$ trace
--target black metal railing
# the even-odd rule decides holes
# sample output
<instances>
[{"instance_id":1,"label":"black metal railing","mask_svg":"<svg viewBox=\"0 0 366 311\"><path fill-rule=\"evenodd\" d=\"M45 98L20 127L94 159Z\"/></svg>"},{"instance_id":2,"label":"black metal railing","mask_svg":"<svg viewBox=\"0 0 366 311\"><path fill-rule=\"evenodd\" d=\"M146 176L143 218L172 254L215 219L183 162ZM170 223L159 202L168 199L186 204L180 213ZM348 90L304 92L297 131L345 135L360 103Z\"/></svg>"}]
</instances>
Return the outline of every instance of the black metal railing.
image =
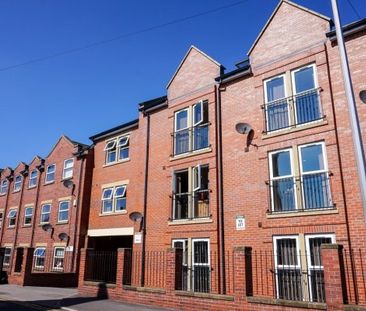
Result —
<instances>
[{"instance_id":1,"label":"black metal railing","mask_svg":"<svg viewBox=\"0 0 366 311\"><path fill-rule=\"evenodd\" d=\"M324 118L320 102L320 88L315 88L289 97L277 100L267 103L263 106L265 121L265 131L266 133L300 125L319 120Z\"/></svg>"},{"instance_id":2,"label":"black metal railing","mask_svg":"<svg viewBox=\"0 0 366 311\"><path fill-rule=\"evenodd\" d=\"M145 256L144 273L144 286L151 288L164 288L166 284L166 251L153 251L147 250L144 255ZM123 276L123 285L137 286L141 286L141 264L143 259L143 255L141 251L134 251L131 249L125 249L124 261Z\"/></svg>"},{"instance_id":3,"label":"black metal railing","mask_svg":"<svg viewBox=\"0 0 366 311\"><path fill-rule=\"evenodd\" d=\"M247 271L246 279L251 281L250 290L249 296L261 296L287 300L300 301L325 302L324 268L320 265L312 266L309 260L309 254L284 252L280 254L275 254L271 251L253 251L246 254L246 260L251 264L251 269Z\"/></svg>"},{"instance_id":4,"label":"black metal railing","mask_svg":"<svg viewBox=\"0 0 366 311\"><path fill-rule=\"evenodd\" d=\"M203 190L199 190L192 193L173 193L172 198L172 209L171 218L172 220L202 218L206 218L211 216L210 211L209 205L210 189L205 189Z\"/></svg>"},{"instance_id":5,"label":"black metal railing","mask_svg":"<svg viewBox=\"0 0 366 311\"><path fill-rule=\"evenodd\" d=\"M42 252L35 252L33 257L32 268L32 272L55 273L75 273L74 268L73 261L76 257L73 251L65 251L65 249L59 251L52 249L47 249Z\"/></svg>"},{"instance_id":6,"label":"black metal railing","mask_svg":"<svg viewBox=\"0 0 366 311\"><path fill-rule=\"evenodd\" d=\"M198 150L203 149L209 147L209 127L210 123L206 123L204 124L200 124L196 126L181 130L176 131L172 134L173 142L173 155L178 155Z\"/></svg>"},{"instance_id":7,"label":"black metal railing","mask_svg":"<svg viewBox=\"0 0 366 311\"><path fill-rule=\"evenodd\" d=\"M85 269L84 280L89 281L109 283L116 284L117 262L117 251L107 251L87 250L86 256Z\"/></svg>"},{"instance_id":8,"label":"black metal railing","mask_svg":"<svg viewBox=\"0 0 366 311\"><path fill-rule=\"evenodd\" d=\"M294 177L274 179L266 183L269 187L270 206L269 211L270 213L277 212L284 212L299 211L329 208L334 208L331 198L330 183L330 177L332 174L328 172L305 174L298 177Z\"/></svg>"}]
</instances>

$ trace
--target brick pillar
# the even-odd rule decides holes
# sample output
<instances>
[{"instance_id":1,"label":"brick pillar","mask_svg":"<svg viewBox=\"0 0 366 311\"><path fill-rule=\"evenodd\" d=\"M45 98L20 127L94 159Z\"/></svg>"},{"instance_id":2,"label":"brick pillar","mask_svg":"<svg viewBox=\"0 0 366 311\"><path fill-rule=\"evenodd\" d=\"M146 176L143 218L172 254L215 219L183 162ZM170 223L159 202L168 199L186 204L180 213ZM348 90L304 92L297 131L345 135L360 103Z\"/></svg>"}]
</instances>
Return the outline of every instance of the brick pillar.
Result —
<instances>
[{"instance_id":1,"label":"brick pillar","mask_svg":"<svg viewBox=\"0 0 366 311\"><path fill-rule=\"evenodd\" d=\"M342 250L342 246L337 244L321 244L321 254L322 262L324 269L324 273L325 295L327 306L327 310L343 310L343 299L342 280L342 276L340 262L340 258Z\"/></svg>"},{"instance_id":2,"label":"brick pillar","mask_svg":"<svg viewBox=\"0 0 366 311\"><path fill-rule=\"evenodd\" d=\"M117 267L116 274L117 272L116 279L116 288L119 290L123 290L123 278L124 272L125 254L125 249L123 248L119 248L117 251Z\"/></svg>"},{"instance_id":3,"label":"brick pillar","mask_svg":"<svg viewBox=\"0 0 366 311\"><path fill-rule=\"evenodd\" d=\"M22 274L23 280L22 284L23 286L32 285L32 279L31 281L32 276L33 262L34 248L25 248L24 251L22 266Z\"/></svg>"},{"instance_id":4,"label":"brick pillar","mask_svg":"<svg viewBox=\"0 0 366 311\"><path fill-rule=\"evenodd\" d=\"M87 251L89 250L84 248L80 250L80 255L79 272L78 287L82 287L84 284L85 269L86 265L86 255Z\"/></svg>"},{"instance_id":5,"label":"brick pillar","mask_svg":"<svg viewBox=\"0 0 366 311\"><path fill-rule=\"evenodd\" d=\"M166 288L167 292L171 292L175 291L176 270L176 262L177 258L176 258L178 253L175 248L169 248L167 249L166 260Z\"/></svg>"},{"instance_id":6,"label":"brick pillar","mask_svg":"<svg viewBox=\"0 0 366 311\"><path fill-rule=\"evenodd\" d=\"M234 290L235 300L241 302L239 301L244 301L247 295L251 295L252 282L251 271L251 248L247 247L235 247L234 250L234 263L233 261L235 279L234 277Z\"/></svg>"}]
</instances>

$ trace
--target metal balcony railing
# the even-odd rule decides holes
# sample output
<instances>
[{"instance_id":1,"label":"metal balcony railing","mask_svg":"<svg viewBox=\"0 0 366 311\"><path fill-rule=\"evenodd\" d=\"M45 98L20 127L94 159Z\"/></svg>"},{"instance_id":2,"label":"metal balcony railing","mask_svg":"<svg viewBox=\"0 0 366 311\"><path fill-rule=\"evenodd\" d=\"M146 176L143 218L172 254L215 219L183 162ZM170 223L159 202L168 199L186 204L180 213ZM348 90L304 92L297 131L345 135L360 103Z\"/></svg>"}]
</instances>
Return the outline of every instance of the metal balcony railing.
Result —
<instances>
[{"instance_id":1,"label":"metal balcony railing","mask_svg":"<svg viewBox=\"0 0 366 311\"><path fill-rule=\"evenodd\" d=\"M305 174L299 177L293 177L276 179L266 182L269 187L270 206L269 213L280 212L300 211L327 208L333 208L334 206L331 199L330 182L330 176L333 176L328 172L317 173Z\"/></svg>"},{"instance_id":2,"label":"metal balcony railing","mask_svg":"<svg viewBox=\"0 0 366 311\"><path fill-rule=\"evenodd\" d=\"M209 196L210 190L206 189L204 190L200 190L193 193L173 193L172 198L172 210L171 219L174 220L192 219L197 218L206 218L211 216L210 212L209 203Z\"/></svg>"},{"instance_id":3,"label":"metal balcony railing","mask_svg":"<svg viewBox=\"0 0 366 311\"><path fill-rule=\"evenodd\" d=\"M178 155L202 149L209 147L209 127L210 123L205 123L207 124L202 124L174 132L172 135L173 146L172 147L173 151L173 155Z\"/></svg>"},{"instance_id":4,"label":"metal balcony railing","mask_svg":"<svg viewBox=\"0 0 366 311\"><path fill-rule=\"evenodd\" d=\"M265 124L265 128L264 132L267 133L279 130L298 126L323 119L324 117L321 107L320 94L321 88L316 88L298 94L264 104L262 107L264 111Z\"/></svg>"}]
</instances>

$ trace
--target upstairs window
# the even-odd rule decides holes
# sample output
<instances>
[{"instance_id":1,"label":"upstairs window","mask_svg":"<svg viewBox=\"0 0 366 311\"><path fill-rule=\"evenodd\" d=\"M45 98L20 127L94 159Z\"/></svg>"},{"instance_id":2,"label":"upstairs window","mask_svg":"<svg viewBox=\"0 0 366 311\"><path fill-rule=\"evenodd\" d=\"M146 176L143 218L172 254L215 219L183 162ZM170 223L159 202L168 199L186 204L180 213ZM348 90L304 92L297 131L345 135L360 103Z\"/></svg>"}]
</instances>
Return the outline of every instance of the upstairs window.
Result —
<instances>
[{"instance_id":1,"label":"upstairs window","mask_svg":"<svg viewBox=\"0 0 366 311\"><path fill-rule=\"evenodd\" d=\"M29 183L28 187L31 188L36 187L37 183L38 176L38 172L37 170L33 170L30 175L29 179Z\"/></svg>"},{"instance_id":2,"label":"upstairs window","mask_svg":"<svg viewBox=\"0 0 366 311\"><path fill-rule=\"evenodd\" d=\"M12 249L8 247L5 247L4 251L3 264L5 266L9 266L10 264L11 255Z\"/></svg>"},{"instance_id":3,"label":"upstairs window","mask_svg":"<svg viewBox=\"0 0 366 311\"><path fill-rule=\"evenodd\" d=\"M128 135L123 135L125 136L118 137L108 141L106 143L104 150L106 154L105 156L106 158L105 162L108 164L114 163L118 161L121 161L129 159L129 144L130 140Z\"/></svg>"},{"instance_id":4,"label":"upstairs window","mask_svg":"<svg viewBox=\"0 0 366 311\"><path fill-rule=\"evenodd\" d=\"M68 179L73 177L74 159L68 159L64 161L63 174L63 179Z\"/></svg>"},{"instance_id":5,"label":"upstairs window","mask_svg":"<svg viewBox=\"0 0 366 311\"><path fill-rule=\"evenodd\" d=\"M41 216L40 223L42 224L49 223L50 220L51 206L50 204L43 204L41 208Z\"/></svg>"},{"instance_id":6,"label":"upstairs window","mask_svg":"<svg viewBox=\"0 0 366 311\"><path fill-rule=\"evenodd\" d=\"M205 218L210 217L209 202L209 169L208 165L200 165L183 170L177 171L173 175L174 186L172 198L173 198L172 211L172 220L180 220L198 218Z\"/></svg>"},{"instance_id":7,"label":"upstairs window","mask_svg":"<svg viewBox=\"0 0 366 311\"><path fill-rule=\"evenodd\" d=\"M14 192L16 192L21 190L22 180L23 179L21 175L19 175L15 177L14 186Z\"/></svg>"},{"instance_id":8,"label":"upstairs window","mask_svg":"<svg viewBox=\"0 0 366 311\"><path fill-rule=\"evenodd\" d=\"M102 200L102 213L107 213L120 212L126 210L126 190L127 186L126 185L123 185L119 186L108 188L103 189Z\"/></svg>"},{"instance_id":9,"label":"upstairs window","mask_svg":"<svg viewBox=\"0 0 366 311\"><path fill-rule=\"evenodd\" d=\"M13 209L9 211L8 216L8 225L9 229L11 227L15 227L16 224L17 210Z\"/></svg>"},{"instance_id":10,"label":"upstairs window","mask_svg":"<svg viewBox=\"0 0 366 311\"><path fill-rule=\"evenodd\" d=\"M45 183L48 184L46 183L51 183L55 181L55 175L56 165L54 164L50 165L48 165L46 169Z\"/></svg>"},{"instance_id":11,"label":"upstairs window","mask_svg":"<svg viewBox=\"0 0 366 311\"><path fill-rule=\"evenodd\" d=\"M320 103L320 90L317 84L316 73L316 66L312 64L283 74L264 81L265 106L266 132L270 132L298 126L323 119Z\"/></svg>"},{"instance_id":12,"label":"upstairs window","mask_svg":"<svg viewBox=\"0 0 366 311\"><path fill-rule=\"evenodd\" d=\"M1 181L0 186L0 194L3 195L7 193L8 189L8 184L9 186L8 180L5 179Z\"/></svg>"},{"instance_id":13,"label":"upstairs window","mask_svg":"<svg viewBox=\"0 0 366 311\"><path fill-rule=\"evenodd\" d=\"M325 146L323 142L318 142L299 146L294 148L276 151L269 154L269 158L270 178L269 185L271 189L271 212L283 212L303 210L310 210L328 208L333 208L330 191L329 174L327 167L325 151Z\"/></svg>"},{"instance_id":14,"label":"upstairs window","mask_svg":"<svg viewBox=\"0 0 366 311\"><path fill-rule=\"evenodd\" d=\"M69 218L69 212L70 202L68 201L61 201L59 205L58 220L59 224L61 222L67 222Z\"/></svg>"},{"instance_id":15,"label":"upstairs window","mask_svg":"<svg viewBox=\"0 0 366 311\"><path fill-rule=\"evenodd\" d=\"M209 147L208 126L209 126L208 113L208 101L201 101L192 106L176 112L174 120L175 124L174 125L173 143L174 147L173 153L176 155L184 154Z\"/></svg>"},{"instance_id":16,"label":"upstairs window","mask_svg":"<svg viewBox=\"0 0 366 311\"><path fill-rule=\"evenodd\" d=\"M24 219L24 223L25 227L26 225L30 225L32 223L33 211L33 207L28 207L25 210Z\"/></svg>"}]
</instances>

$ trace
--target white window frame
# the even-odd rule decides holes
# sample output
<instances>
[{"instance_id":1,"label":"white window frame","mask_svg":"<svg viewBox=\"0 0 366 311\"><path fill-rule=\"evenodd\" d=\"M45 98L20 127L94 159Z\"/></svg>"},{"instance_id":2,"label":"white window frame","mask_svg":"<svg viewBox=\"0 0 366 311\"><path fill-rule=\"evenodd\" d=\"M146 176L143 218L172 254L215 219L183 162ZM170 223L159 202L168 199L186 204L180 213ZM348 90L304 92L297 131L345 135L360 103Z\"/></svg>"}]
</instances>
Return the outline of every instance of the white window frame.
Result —
<instances>
[{"instance_id":1,"label":"white window frame","mask_svg":"<svg viewBox=\"0 0 366 311\"><path fill-rule=\"evenodd\" d=\"M53 183L55 181L56 177L56 164L51 164L46 167L45 180L45 184ZM53 174L54 176L55 177L51 180L48 180L48 176L50 175ZM53 166L54 168L55 169L51 172L49 172L49 168Z\"/></svg>"},{"instance_id":2,"label":"white window frame","mask_svg":"<svg viewBox=\"0 0 366 311\"><path fill-rule=\"evenodd\" d=\"M328 171L328 166L326 148L325 143L326 142L323 141L319 142L315 142L306 144L298 145L298 150L299 162L301 181L301 185L303 185L303 176L310 175L318 173L327 173ZM302 149L310 146L314 146L319 144L322 148L322 152L324 168L323 170L318 170L306 172L303 171L302 154ZM328 190L327 188L329 199L328 197L329 203L328 201L329 206L332 206L333 204L330 186L330 184L328 181ZM302 186L301 188L302 202L304 208L305 206L305 196L304 189Z\"/></svg>"},{"instance_id":3,"label":"white window frame","mask_svg":"<svg viewBox=\"0 0 366 311\"><path fill-rule=\"evenodd\" d=\"M192 181L192 189L193 193L201 189L201 165L198 165L192 168L192 176L193 174Z\"/></svg>"},{"instance_id":4,"label":"white window frame","mask_svg":"<svg viewBox=\"0 0 366 311\"><path fill-rule=\"evenodd\" d=\"M303 93L308 92L311 90L314 90L319 88L316 65L317 64L313 63L291 70L291 82L293 93L294 98L296 101L296 96ZM297 93L296 90L295 74L300 71L306 68L310 68L311 67L313 68L314 82L314 89L311 89L303 92ZM296 103L294 100L293 110L294 108L295 115L294 113L296 126L302 126L308 124L314 123L315 122L319 122L319 120L312 121L297 125L297 116ZM318 96L319 105L319 109L320 113L322 113L321 108L320 96Z\"/></svg>"},{"instance_id":5,"label":"white window frame","mask_svg":"<svg viewBox=\"0 0 366 311\"><path fill-rule=\"evenodd\" d=\"M64 270L65 260L65 247L61 247L57 246L58 247L54 247L53 258L52 269L58 271L62 271ZM63 264L62 267L59 267L55 266L56 260L57 259L58 259L60 258L64 259L62 261ZM62 257L58 256L56 256L56 253L58 249L62 249L63 251L63 255Z\"/></svg>"},{"instance_id":6,"label":"white window frame","mask_svg":"<svg viewBox=\"0 0 366 311\"><path fill-rule=\"evenodd\" d=\"M105 153L105 163L106 165L114 163L116 163L118 159L117 149L117 138L116 138L106 141L104 149ZM113 161L108 161L108 156L110 152L115 152L115 160ZM107 146L111 143L112 143L110 147Z\"/></svg>"},{"instance_id":7,"label":"white window frame","mask_svg":"<svg viewBox=\"0 0 366 311\"><path fill-rule=\"evenodd\" d=\"M35 168L34 170L32 170L29 176L28 188L33 188L37 186L38 172ZM32 176L35 172L35 176L36 177ZM35 182L33 185L34 180Z\"/></svg>"},{"instance_id":8,"label":"white window frame","mask_svg":"<svg viewBox=\"0 0 366 311\"><path fill-rule=\"evenodd\" d=\"M265 110L266 116L266 131L268 130L269 126L268 110L267 107L273 103L287 98L288 112L287 114L288 118L288 127L284 128L282 128L270 131L272 133L279 131L285 130L287 128L291 126L291 124L290 109L288 100L289 94L287 86L286 72L281 74L277 75L269 78L263 81L264 85L264 94L265 100L264 100L266 108ZM283 77L285 96L285 97L272 101L268 101L268 98L267 83L275 79L279 78Z\"/></svg>"},{"instance_id":9,"label":"white window frame","mask_svg":"<svg viewBox=\"0 0 366 311\"><path fill-rule=\"evenodd\" d=\"M14 228L16 225L16 220L18 215L16 214L18 214L17 209L10 209L7 216L8 220L8 228ZM14 220L15 224L14 222L14 225L11 225L10 222L11 219ZM15 215L13 216L9 215L13 212L15 212Z\"/></svg>"},{"instance_id":10,"label":"white window frame","mask_svg":"<svg viewBox=\"0 0 366 311\"><path fill-rule=\"evenodd\" d=\"M9 185L9 183L7 179L5 179L1 181L0 188L0 195L5 195L7 193Z\"/></svg>"},{"instance_id":11,"label":"white window frame","mask_svg":"<svg viewBox=\"0 0 366 311\"><path fill-rule=\"evenodd\" d=\"M192 285L193 290L195 290L194 285L195 284L194 279L194 275L195 265L202 267L208 267L210 272L211 270L211 261L210 254L211 256L210 249L210 239L208 238L192 238L191 243L191 267L193 275L192 282L191 287ZM208 262L206 263L195 263L194 257L194 244L197 242L207 242L207 254ZM209 286L211 283L211 273L209 273L208 277Z\"/></svg>"},{"instance_id":12,"label":"white window frame","mask_svg":"<svg viewBox=\"0 0 366 311\"><path fill-rule=\"evenodd\" d=\"M25 208L24 215L24 220L23 225L26 226L30 226L32 224L33 218L33 210L34 210L33 206L29 206ZM30 217L30 223L26 223L26 219L28 218L29 219ZM27 211L28 211L31 210L31 211L30 215L29 212L27 215Z\"/></svg>"},{"instance_id":13,"label":"white window frame","mask_svg":"<svg viewBox=\"0 0 366 311\"><path fill-rule=\"evenodd\" d=\"M41 207L40 224L46 224L50 223L51 213L52 205L49 203L44 203L46 204L42 204ZM48 214L49 216L49 220L45 222L44 220L43 222L43 215L47 215ZM49 207L49 212L45 212L44 213L43 208L48 205Z\"/></svg>"},{"instance_id":14,"label":"white window frame","mask_svg":"<svg viewBox=\"0 0 366 311\"><path fill-rule=\"evenodd\" d=\"M129 155L127 158L121 158L120 156L121 150L129 149L130 147L129 142L130 144L130 135L124 135L119 137L118 136L116 148L117 152L117 157L118 161L125 161L129 159ZM126 139L126 140L124 144L120 144L120 142L122 139Z\"/></svg>"},{"instance_id":15,"label":"white window frame","mask_svg":"<svg viewBox=\"0 0 366 311\"><path fill-rule=\"evenodd\" d=\"M46 248L44 247L37 247L36 249L35 247L34 254L34 266L35 268L44 269L45 265L43 264L44 265L37 265L37 259L40 258L44 258L44 263L45 263L46 252ZM45 255L41 256L37 255L37 250L43 250L44 253L43 254Z\"/></svg>"},{"instance_id":16,"label":"white window frame","mask_svg":"<svg viewBox=\"0 0 366 311\"><path fill-rule=\"evenodd\" d=\"M116 205L117 199L121 198L125 198L126 201L127 199L126 197L127 185L125 184L121 185L117 185L112 187L109 187L102 189L102 209L101 213L103 214L126 213L127 207L123 210L116 210ZM104 201L112 201L112 210L110 211L104 211ZM117 188L124 188L123 192L122 194L117 196L116 194ZM104 194L107 190L111 190L111 194L106 198L105 199Z\"/></svg>"},{"instance_id":17,"label":"white window frame","mask_svg":"<svg viewBox=\"0 0 366 311\"><path fill-rule=\"evenodd\" d=\"M74 162L74 158L70 158L65 160L64 159L63 170L62 176L63 180L74 178L73 177ZM67 162L70 162L68 161L72 161L72 163L71 167L66 167ZM70 170L71 172L70 176L66 176Z\"/></svg>"},{"instance_id":18,"label":"white window frame","mask_svg":"<svg viewBox=\"0 0 366 311\"><path fill-rule=\"evenodd\" d=\"M12 247L5 247L4 251L3 264L4 266L9 267L11 263L12 251ZM7 257L9 258L9 262L7 263L5 263L5 258ZM9 254L7 254L7 250L10 250Z\"/></svg>"},{"instance_id":19,"label":"white window frame","mask_svg":"<svg viewBox=\"0 0 366 311\"><path fill-rule=\"evenodd\" d=\"M288 239L292 239L296 240L296 246L297 264L295 265L279 265L284 269L295 269L300 271L301 273L302 266L301 268L300 251L299 236L297 235L284 235L280 236L273 236L273 241L274 253L275 261L274 259L275 265L275 272L276 278L275 276L276 282L276 298L279 299L279 291L278 272L277 274L278 266L278 261L277 242L279 240Z\"/></svg>"},{"instance_id":20,"label":"white window frame","mask_svg":"<svg viewBox=\"0 0 366 311\"><path fill-rule=\"evenodd\" d=\"M274 205L273 184L273 180L279 180L287 178L293 178L293 180L295 208L294 210L298 210L298 203L296 191L296 185L294 165L293 150L292 148L287 148L279 150L278 150L271 152L270 151L268 155L269 161L270 178L271 194L271 210L275 212ZM290 157L291 175L286 175L278 177L273 177L273 165L272 156L279 153L283 152L287 152L288 150L290 154L289 157ZM285 211L288 212L292 212L290 211Z\"/></svg>"},{"instance_id":21,"label":"white window frame","mask_svg":"<svg viewBox=\"0 0 366 311\"><path fill-rule=\"evenodd\" d=\"M204 113L203 108L203 100L200 100L200 101L192 106L192 125L193 127L197 126L203 122L204 118L203 111ZM201 119L197 122L195 122L195 109L196 107L200 107L201 113Z\"/></svg>"},{"instance_id":22,"label":"white window frame","mask_svg":"<svg viewBox=\"0 0 366 311\"><path fill-rule=\"evenodd\" d=\"M174 125L174 129L175 133L185 130L189 128L191 123L190 108L188 108L190 107L179 110L174 113L174 120L175 124ZM183 112L186 111L187 113L187 123L186 127L178 129L177 130L178 121L177 123L177 118L178 114Z\"/></svg>"},{"instance_id":23,"label":"white window frame","mask_svg":"<svg viewBox=\"0 0 366 311\"><path fill-rule=\"evenodd\" d=\"M14 185L13 192L19 192L21 189L23 180L23 176L19 174L20 175L17 175L14 179ZM18 180L17 182L17 178L20 178L19 182Z\"/></svg>"},{"instance_id":24,"label":"white window frame","mask_svg":"<svg viewBox=\"0 0 366 311\"><path fill-rule=\"evenodd\" d=\"M113 203L114 187L108 187L103 189L102 190L102 214L109 214L113 213L114 208L113 207ZM112 210L110 211L105 211L104 206L104 201L111 201L112 205ZM110 195L107 197L104 196L105 192L110 190L111 191Z\"/></svg>"},{"instance_id":25,"label":"white window frame","mask_svg":"<svg viewBox=\"0 0 366 311\"><path fill-rule=\"evenodd\" d=\"M66 201L61 201L59 202L58 213L58 223L67 223L69 221L70 213L70 201L68 200L64 200ZM66 220L60 220L60 216L62 212L67 212L67 216L68 216ZM65 210L61 210L61 209L62 204L66 203L67 203L67 209Z\"/></svg>"}]
</instances>

